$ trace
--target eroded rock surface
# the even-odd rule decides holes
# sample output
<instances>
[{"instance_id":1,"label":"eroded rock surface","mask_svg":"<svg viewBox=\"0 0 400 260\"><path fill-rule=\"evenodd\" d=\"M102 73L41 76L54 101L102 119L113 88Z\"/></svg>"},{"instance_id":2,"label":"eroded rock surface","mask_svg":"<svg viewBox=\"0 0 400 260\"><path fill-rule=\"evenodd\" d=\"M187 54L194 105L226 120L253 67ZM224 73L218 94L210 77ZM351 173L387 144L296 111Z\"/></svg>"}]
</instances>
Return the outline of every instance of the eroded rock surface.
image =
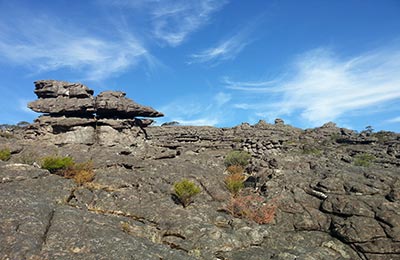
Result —
<instances>
[{"instance_id":1,"label":"eroded rock surface","mask_svg":"<svg viewBox=\"0 0 400 260\"><path fill-rule=\"evenodd\" d=\"M245 259L400 259L400 134L381 132L367 135L338 127L331 123L319 128L303 130L280 123L272 125L262 121L255 125L244 124L231 128L175 126L146 127L146 136L141 128L124 120L106 119L96 122L97 128L92 127L93 119L80 119L79 126L97 130L87 136L94 136L94 141L77 143L88 138L74 136L74 141L58 143L53 141L72 131L61 129L52 133L54 139L27 139L24 129L14 133L13 137L0 137L0 147L12 148L11 159L0 164L0 259ZM232 198L224 184L224 157L234 149L247 150L253 157L245 172L252 183L241 192L250 196L259 196L276 205L275 216L272 222L264 224L232 216L225 209ZM78 161L93 160L96 175L92 182L79 186L72 181L33 166L45 155L73 156ZM185 209L172 198L172 184L184 178L192 180L203 189ZM42 117L42 126L56 129L61 126L76 127L73 119L65 117L59 125L50 118Z\"/></svg>"},{"instance_id":2,"label":"eroded rock surface","mask_svg":"<svg viewBox=\"0 0 400 260\"><path fill-rule=\"evenodd\" d=\"M145 117L159 117L163 116L163 114L150 107L146 107L138 104L131 100L125 97L126 93L119 91L105 91L97 95L95 104L96 108L96 112L99 117L105 118L109 117L112 118L122 118Z\"/></svg>"}]
</instances>

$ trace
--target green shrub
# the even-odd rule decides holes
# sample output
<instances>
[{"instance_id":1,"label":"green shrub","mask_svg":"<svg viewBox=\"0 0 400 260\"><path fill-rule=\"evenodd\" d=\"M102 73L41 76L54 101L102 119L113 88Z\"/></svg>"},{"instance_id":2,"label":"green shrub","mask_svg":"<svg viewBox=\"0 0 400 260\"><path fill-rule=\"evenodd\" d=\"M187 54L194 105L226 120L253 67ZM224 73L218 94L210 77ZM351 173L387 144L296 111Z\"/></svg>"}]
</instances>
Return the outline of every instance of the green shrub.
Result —
<instances>
[{"instance_id":1,"label":"green shrub","mask_svg":"<svg viewBox=\"0 0 400 260\"><path fill-rule=\"evenodd\" d=\"M11 152L10 149L6 148L5 149L1 149L0 152L0 160L5 161L9 160L11 156Z\"/></svg>"},{"instance_id":2,"label":"green shrub","mask_svg":"<svg viewBox=\"0 0 400 260\"><path fill-rule=\"evenodd\" d=\"M49 156L44 158L43 157L41 167L48 170L52 173L54 173L60 170L64 170L73 165L74 163L73 159L70 157L69 157Z\"/></svg>"},{"instance_id":3,"label":"green shrub","mask_svg":"<svg viewBox=\"0 0 400 260\"><path fill-rule=\"evenodd\" d=\"M241 166L244 168L249 164L249 160L251 157L251 156L248 152L240 151L232 151L227 154L227 155L224 162L225 167L234 166Z\"/></svg>"},{"instance_id":4,"label":"green shrub","mask_svg":"<svg viewBox=\"0 0 400 260\"><path fill-rule=\"evenodd\" d=\"M174 186L174 191L176 196L184 207L187 207L192 201L192 197L193 197L199 193L200 193L201 189L195 184L193 182L186 179L182 179L184 180L175 183Z\"/></svg>"},{"instance_id":5,"label":"green shrub","mask_svg":"<svg viewBox=\"0 0 400 260\"><path fill-rule=\"evenodd\" d=\"M244 188L244 181L246 177L241 173L239 172L228 175L224 180L226 188L230 191L229 192L235 196L237 195L242 188Z\"/></svg>"},{"instance_id":6,"label":"green shrub","mask_svg":"<svg viewBox=\"0 0 400 260\"><path fill-rule=\"evenodd\" d=\"M375 160L375 156L372 155L367 153L362 153L364 154L358 154L355 156L354 165L359 166L367 167Z\"/></svg>"}]
</instances>

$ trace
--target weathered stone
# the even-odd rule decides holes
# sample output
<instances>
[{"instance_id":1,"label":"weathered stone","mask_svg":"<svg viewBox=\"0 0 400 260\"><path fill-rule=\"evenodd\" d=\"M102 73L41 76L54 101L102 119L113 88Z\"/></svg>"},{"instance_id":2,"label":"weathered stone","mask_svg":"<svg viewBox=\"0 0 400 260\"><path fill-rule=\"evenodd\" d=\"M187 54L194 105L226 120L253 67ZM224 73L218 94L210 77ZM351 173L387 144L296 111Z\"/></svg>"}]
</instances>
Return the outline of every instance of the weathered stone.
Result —
<instances>
[{"instance_id":1,"label":"weathered stone","mask_svg":"<svg viewBox=\"0 0 400 260\"><path fill-rule=\"evenodd\" d=\"M275 124L278 125L284 125L284 120L280 119L281 118L276 118L274 121Z\"/></svg>"},{"instance_id":2,"label":"weathered stone","mask_svg":"<svg viewBox=\"0 0 400 260\"><path fill-rule=\"evenodd\" d=\"M96 112L99 117L114 118L122 118L145 117L160 117L164 115L150 107L143 106L136 103L132 100L125 97L126 93L119 91L107 91L99 93L96 98Z\"/></svg>"},{"instance_id":3,"label":"weathered stone","mask_svg":"<svg viewBox=\"0 0 400 260\"><path fill-rule=\"evenodd\" d=\"M332 220L333 226L333 232L339 237L345 241L349 243L362 243L366 242L375 241L382 238L386 238L386 234L381 226L377 221L372 218L355 216L353 216L345 219L336 217Z\"/></svg>"},{"instance_id":4,"label":"weathered stone","mask_svg":"<svg viewBox=\"0 0 400 260\"><path fill-rule=\"evenodd\" d=\"M345 216L357 216L374 217L374 213L366 203L359 199L351 196L330 195L327 199L323 201L321 207L324 211L338 215Z\"/></svg>"},{"instance_id":5,"label":"weathered stone","mask_svg":"<svg viewBox=\"0 0 400 260\"><path fill-rule=\"evenodd\" d=\"M61 81L53 80L40 80L35 82L34 81L35 87L35 94L40 98L56 98L61 96L65 97L74 98L91 98L94 92L90 89L84 85L79 83L73 83Z\"/></svg>"},{"instance_id":6,"label":"weathered stone","mask_svg":"<svg viewBox=\"0 0 400 260\"><path fill-rule=\"evenodd\" d=\"M56 98L47 98L43 99L43 98L37 100L29 103L28 106L31 109L36 112L60 115L70 115L77 116L75 115L84 116L88 116L95 112L94 107L94 98L72 98L61 96Z\"/></svg>"},{"instance_id":7,"label":"weathered stone","mask_svg":"<svg viewBox=\"0 0 400 260\"><path fill-rule=\"evenodd\" d=\"M397 196L399 159L387 152L389 146L397 148L400 143L399 133L380 136L381 142L340 145L335 141L337 136L349 139L366 138L353 131L327 125L321 128L302 130L286 125L278 125L262 122L253 126L246 124L231 128L176 126L142 128L135 118L124 119L60 116L41 116L32 128L11 130L13 138L0 138L0 147L12 147L11 159L0 163L0 259L206 259L396 259L400 257L399 248L400 205ZM95 175L93 182L78 185L73 181L27 164L40 165L42 157L51 155L71 156L78 162L92 161ZM223 160L233 147L239 150L255 151L244 173L248 179L247 185L234 197L224 183L227 175ZM193 198L193 203L184 208L174 194L174 183L185 178L200 186L201 192ZM359 153L370 153L376 157L369 167L353 165L352 160L345 161L340 158L352 157ZM243 203L247 198L253 198L247 205L252 210L232 211L231 203ZM304 147L315 148L319 153L304 153ZM269 220L267 224L259 224L256 219ZM24 138L30 130L31 139ZM86 145L79 142L87 139Z\"/></svg>"}]
</instances>

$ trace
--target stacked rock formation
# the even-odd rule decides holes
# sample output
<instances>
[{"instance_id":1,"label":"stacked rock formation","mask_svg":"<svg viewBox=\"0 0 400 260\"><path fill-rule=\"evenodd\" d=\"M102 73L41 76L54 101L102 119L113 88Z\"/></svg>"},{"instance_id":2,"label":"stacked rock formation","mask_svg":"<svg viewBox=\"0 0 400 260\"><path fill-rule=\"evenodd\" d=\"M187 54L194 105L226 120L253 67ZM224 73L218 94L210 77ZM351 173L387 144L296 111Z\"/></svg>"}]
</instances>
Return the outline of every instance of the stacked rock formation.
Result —
<instances>
[{"instance_id":1,"label":"stacked rock formation","mask_svg":"<svg viewBox=\"0 0 400 260\"><path fill-rule=\"evenodd\" d=\"M128 137L132 134L138 136L140 129L134 129L134 133L131 133L132 127L137 126L141 128L145 127L154 122L150 119L140 119L136 117L160 117L164 115L151 107L143 106L126 97L126 93L119 91L108 91L102 92L96 97L93 96L94 91L83 84L52 80L41 80L35 82L35 93L39 99L28 104L28 107L34 111L45 114L38 118L30 128L29 136L40 136L46 139L50 139L58 143L81 143L92 144L103 140L110 144L110 140L123 141L122 135L114 136L108 135L115 135L115 131L120 132L124 132Z\"/></svg>"}]
</instances>

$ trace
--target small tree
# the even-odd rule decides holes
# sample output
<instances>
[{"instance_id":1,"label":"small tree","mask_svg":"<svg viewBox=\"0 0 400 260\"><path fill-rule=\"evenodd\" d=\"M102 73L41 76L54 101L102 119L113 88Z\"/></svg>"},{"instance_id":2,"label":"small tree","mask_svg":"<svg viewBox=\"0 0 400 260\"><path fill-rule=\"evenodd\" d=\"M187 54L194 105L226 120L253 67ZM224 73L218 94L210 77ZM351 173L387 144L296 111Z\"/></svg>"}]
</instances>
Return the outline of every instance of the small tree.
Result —
<instances>
[{"instance_id":1,"label":"small tree","mask_svg":"<svg viewBox=\"0 0 400 260\"><path fill-rule=\"evenodd\" d=\"M200 187L193 183L193 182L186 179L184 179L174 184L174 191L176 196L184 207L186 207L192 202L192 198L196 195L201 191Z\"/></svg>"},{"instance_id":2,"label":"small tree","mask_svg":"<svg viewBox=\"0 0 400 260\"><path fill-rule=\"evenodd\" d=\"M240 151L232 151L227 154L227 155L224 162L225 167L236 166L240 166L243 168L244 168L249 164L249 160L251 157L251 156L248 152Z\"/></svg>"}]
</instances>

